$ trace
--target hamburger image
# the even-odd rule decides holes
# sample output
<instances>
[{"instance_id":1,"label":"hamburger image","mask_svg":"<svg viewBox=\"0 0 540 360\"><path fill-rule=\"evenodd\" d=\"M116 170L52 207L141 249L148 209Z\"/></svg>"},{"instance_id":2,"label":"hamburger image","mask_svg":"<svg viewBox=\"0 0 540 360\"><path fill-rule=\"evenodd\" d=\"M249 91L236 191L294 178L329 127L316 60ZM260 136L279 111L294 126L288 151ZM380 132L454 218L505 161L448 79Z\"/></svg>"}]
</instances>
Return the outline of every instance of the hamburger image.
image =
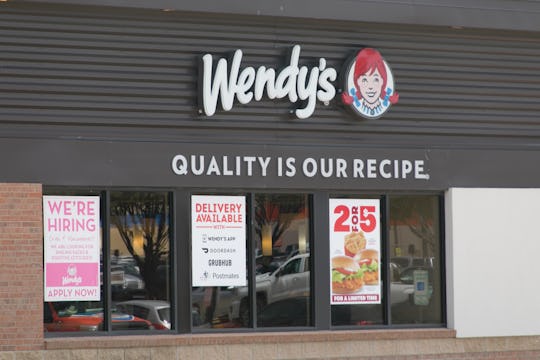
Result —
<instances>
[{"instance_id":1,"label":"hamburger image","mask_svg":"<svg viewBox=\"0 0 540 360\"><path fill-rule=\"evenodd\" d=\"M360 290L364 283L363 280L363 272L358 263L353 258L346 256L336 256L331 259L332 275L332 292L335 294L351 294Z\"/></svg>"},{"instance_id":2,"label":"hamburger image","mask_svg":"<svg viewBox=\"0 0 540 360\"><path fill-rule=\"evenodd\" d=\"M366 239L363 232L352 232L346 235L344 241L344 251L346 256L353 257L357 255L360 251L366 248Z\"/></svg>"},{"instance_id":3,"label":"hamburger image","mask_svg":"<svg viewBox=\"0 0 540 360\"><path fill-rule=\"evenodd\" d=\"M371 249L363 249L356 255L355 260L358 264L364 275L363 280L366 285L377 285L379 282L379 254L377 250Z\"/></svg>"}]
</instances>

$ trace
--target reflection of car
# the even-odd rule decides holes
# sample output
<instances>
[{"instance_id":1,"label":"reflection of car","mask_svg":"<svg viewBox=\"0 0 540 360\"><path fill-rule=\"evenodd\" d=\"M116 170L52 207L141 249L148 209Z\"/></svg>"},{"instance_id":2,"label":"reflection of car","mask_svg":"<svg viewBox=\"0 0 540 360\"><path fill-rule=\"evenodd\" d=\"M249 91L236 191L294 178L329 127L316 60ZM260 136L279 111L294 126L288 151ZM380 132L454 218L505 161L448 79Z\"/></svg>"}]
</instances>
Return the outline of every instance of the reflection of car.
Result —
<instances>
[{"instance_id":1,"label":"reflection of car","mask_svg":"<svg viewBox=\"0 0 540 360\"><path fill-rule=\"evenodd\" d=\"M131 300L116 304L116 310L123 313L132 315L150 321L154 327L154 328L159 330L171 328L170 313L170 305L168 302L160 300Z\"/></svg>"},{"instance_id":2,"label":"reflection of car","mask_svg":"<svg viewBox=\"0 0 540 360\"><path fill-rule=\"evenodd\" d=\"M434 257L425 257L427 258L422 257L400 256L395 256L397 257L392 257L390 261L395 264L399 266L402 271L407 268L412 267L433 267L434 263Z\"/></svg>"},{"instance_id":3,"label":"reflection of car","mask_svg":"<svg viewBox=\"0 0 540 360\"><path fill-rule=\"evenodd\" d=\"M258 275L271 272L273 272L284 262L278 261L276 261L273 257L269 256L262 256L256 259L256 274Z\"/></svg>"},{"instance_id":4,"label":"reflection of car","mask_svg":"<svg viewBox=\"0 0 540 360\"><path fill-rule=\"evenodd\" d=\"M393 263L390 263L390 267L391 281L390 285L391 291L391 305L404 302L408 302L410 296L414 291L414 286L410 283L405 283L401 281L400 272L401 274L401 268L397 265Z\"/></svg>"},{"instance_id":5,"label":"reflection of car","mask_svg":"<svg viewBox=\"0 0 540 360\"><path fill-rule=\"evenodd\" d=\"M131 264L125 263L126 264L115 265L111 266L111 283L112 299L118 301L123 300L127 300L135 298L144 298L146 291L144 282L137 268Z\"/></svg>"},{"instance_id":6,"label":"reflection of car","mask_svg":"<svg viewBox=\"0 0 540 360\"><path fill-rule=\"evenodd\" d=\"M402 296L402 301L396 303L392 300L392 311L393 323L397 324L402 323L406 323L421 322L426 323L430 322L437 323L442 321L442 310L438 301L432 301L435 296L434 291L434 285L433 281L435 280L433 269L429 267L410 267L401 272L400 277L402 287L408 287ZM418 271L416 280L421 282L415 283L415 272ZM427 279L428 283L423 285L421 281ZM394 291L391 296L395 296Z\"/></svg>"},{"instance_id":7,"label":"reflection of car","mask_svg":"<svg viewBox=\"0 0 540 360\"><path fill-rule=\"evenodd\" d=\"M432 282L433 278L433 269L422 267L410 267L400 272L398 276L392 271L391 296L392 305L403 303L412 303L415 290L414 287L414 271L426 271L428 275L428 295L430 298L433 290Z\"/></svg>"},{"instance_id":8,"label":"reflection of car","mask_svg":"<svg viewBox=\"0 0 540 360\"><path fill-rule=\"evenodd\" d=\"M229 309L234 298L234 289L230 287L194 287L192 290L192 308L194 312L194 318L200 319L192 324L195 326L200 326L203 324L214 323L215 321L222 322L227 322L230 320L229 315Z\"/></svg>"},{"instance_id":9,"label":"reflection of car","mask_svg":"<svg viewBox=\"0 0 540 360\"><path fill-rule=\"evenodd\" d=\"M281 265L278 269L271 273L267 273L256 276L256 293L257 309L261 309L265 305L287 298L301 296L309 296L310 292L310 253L304 253L291 258ZM237 298L231 303L231 319L235 319L239 318L244 326L248 325L249 314L248 287L237 288Z\"/></svg>"},{"instance_id":10,"label":"reflection of car","mask_svg":"<svg viewBox=\"0 0 540 360\"><path fill-rule=\"evenodd\" d=\"M311 326L311 315L310 296L301 296L288 298L271 303L264 307L257 316L257 327L304 326Z\"/></svg>"},{"instance_id":11,"label":"reflection of car","mask_svg":"<svg viewBox=\"0 0 540 360\"><path fill-rule=\"evenodd\" d=\"M91 303L87 302L50 302L44 303L44 323L45 331L54 332L81 331L97 331L103 329L103 314L101 308L94 308L90 307ZM111 316L112 330L145 329L154 329L149 321L127 314L113 312Z\"/></svg>"}]
</instances>

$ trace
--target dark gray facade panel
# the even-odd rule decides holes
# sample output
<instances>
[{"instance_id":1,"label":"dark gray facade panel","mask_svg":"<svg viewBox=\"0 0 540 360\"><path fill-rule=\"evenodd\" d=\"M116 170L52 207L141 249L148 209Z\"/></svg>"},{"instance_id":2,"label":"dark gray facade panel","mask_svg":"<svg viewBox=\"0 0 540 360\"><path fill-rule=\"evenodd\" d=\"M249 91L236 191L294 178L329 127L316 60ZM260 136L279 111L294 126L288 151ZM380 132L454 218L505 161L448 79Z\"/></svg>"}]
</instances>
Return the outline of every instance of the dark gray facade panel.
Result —
<instances>
[{"instance_id":1,"label":"dark gray facade panel","mask_svg":"<svg viewBox=\"0 0 540 360\"><path fill-rule=\"evenodd\" d=\"M17 154L16 161L8 156L0 156L0 168L10 170L2 172L2 182L35 182L53 186L174 187L185 187L223 190L248 188L269 189L302 189L307 191L326 190L333 191L388 190L440 191L452 187L538 187L540 176L537 166L540 157L536 151L475 150L417 150L375 149L304 146L283 146L263 147L255 145L188 143L110 142L41 140L31 139L25 140L18 139L0 141L1 154ZM416 177L414 170L402 171L404 162L412 163L421 162L422 166ZM182 155L188 162L174 164L175 157ZM362 161L361 171L354 172L354 163ZM337 170L337 160L345 164L342 171ZM285 161L290 158L295 160L288 168ZM294 173L286 174L289 169L294 169ZM370 162L375 165L369 170ZM263 160L267 165L261 166ZM315 162L317 169L312 168Z\"/></svg>"},{"instance_id":2,"label":"dark gray facade panel","mask_svg":"<svg viewBox=\"0 0 540 360\"><path fill-rule=\"evenodd\" d=\"M421 132L482 135L493 133L500 136L537 133L538 120L535 115L540 109L536 97L540 88L540 39L534 34L477 33L470 31L434 31L430 28L377 26L372 24L328 22L302 22L260 17L256 23L249 17L225 18L191 14L117 11L85 12L78 8L66 10L43 8L20 9L15 5L0 15L3 36L0 42L2 69L0 107L2 121L15 122L126 125L208 126L270 128L315 132L329 129L375 133L410 133ZM229 112L219 111L213 118L199 117L197 113L197 65L199 56L208 52L219 58L237 49L244 50L244 66L280 67L286 60L285 53L294 43L302 46L301 60L307 63L321 57L327 58L329 66L339 68L349 54L360 46L372 46L381 50L394 71L398 90L402 99L382 121L357 121L346 114L337 99L327 108L320 104L309 121L291 120L287 112L293 106L284 101L263 101L235 107Z\"/></svg>"},{"instance_id":3,"label":"dark gray facade panel","mask_svg":"<svg viewBox=\"0 0 540 360\"><path fill-rule=\"evenodd\" d=\"M440 27L379 24L348 21L297 19L282 17L226 15L123 9L108 7L54 6L16 1L1 5L0 23L0 135L3 149L2 164L12 171L2 174L1 181L37 181L50 185L185 186L216 186L215 178L178 176L173 174L169 163L176 152L203 143L216 154L235 153L234 146L245 146L250 154L272 152L273 159L283 154L305 159L307 151L316 159L330 154L352 159L359 153L379 159L398 159L401 152L413 151L415 158L430 157L430 181L358 181L347 179L336 182L325 179L294 182L287 179L229 177L223 185L298 188L442 189L452 186L537 186L539 179L531 167L540 143L540 37L537 32L455 29ZM215 61L240 48L244 53L242 66L280 68L287 60L286 52L295 44L301 45L300 63L308 65L322 58L339 71L347 57L364 45L379 49L392 68L401 100L379 120L361 120L347 112L337 96L328 106L318 103L314 113L309 119L296 119L288 113L295 106L284 100L252 102L246 105L236 104L230 112L219 110L212 118L198 114L198 67L200 55L211 53ZM482 167L494 150L499 150L500 169L493 160L484 171ZM149 163L156 168L141 174L140 163ZM24 162L13 165L13 153ZM66 166L73 171L66 175Z\"/></svg>"},{"instance_id":4,"label":"dark gray facade panel","mask_svg":"<svg viewBox=\"0 0 540 360\"><path fill-rule=\"evenodd\" d=\"M536 31L540 30L540 25L537 20L540 13L540 4L535 0L530 1L520 0L455 0L450 2L443 0L429 0L418 2L395 0L335 0L331 1L315 0L292 0L270 1L255 0L251 1L237 0L222 1L213 0L94 0L93 5L176 11L195 11L216 13L249 15L254 17L265 16L376 22L383 22L399 24L415 24L457 27L466 27L511 30L525 30ZM35 3L82 5L89 5L85 0L10 0L31 6Z\"/></svg>"}]
</instances>

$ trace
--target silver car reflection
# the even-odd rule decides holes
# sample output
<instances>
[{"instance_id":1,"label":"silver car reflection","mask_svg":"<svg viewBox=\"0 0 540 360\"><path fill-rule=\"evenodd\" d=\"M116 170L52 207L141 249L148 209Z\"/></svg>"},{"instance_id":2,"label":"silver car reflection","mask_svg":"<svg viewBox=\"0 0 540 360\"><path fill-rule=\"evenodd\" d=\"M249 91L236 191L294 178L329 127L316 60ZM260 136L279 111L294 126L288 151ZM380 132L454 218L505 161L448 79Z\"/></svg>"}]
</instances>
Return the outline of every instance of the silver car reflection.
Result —
<instances>
[{"instance_id":1,"label":"silver car reflection","mask_svg":"<svg viewBox=\"0 0 540 360\"><path fill-rule=\"evenodd\" d=\"M170 309L170 305L168 302L160 300L130 300L116 304L116 310L120 312L136 316L151 322L155 329L162 330L168 330L171 328Z\"/></svg>"}]
</instances>

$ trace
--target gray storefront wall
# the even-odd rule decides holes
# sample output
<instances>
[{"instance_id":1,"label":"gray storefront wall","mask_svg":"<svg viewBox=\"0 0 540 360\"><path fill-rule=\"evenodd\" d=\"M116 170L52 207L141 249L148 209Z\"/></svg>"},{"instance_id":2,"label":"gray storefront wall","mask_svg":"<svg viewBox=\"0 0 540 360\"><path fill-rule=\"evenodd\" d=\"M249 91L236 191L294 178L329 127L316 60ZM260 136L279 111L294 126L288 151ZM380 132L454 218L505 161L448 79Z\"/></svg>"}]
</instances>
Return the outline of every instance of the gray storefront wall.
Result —
<instances>
[{"instance_id":1,"label":"gray storefront wall","mask_svg":"<svg viewBox=\"0 0 540 360\"><path fill-rule=\"evenodd\" d=\"M274 4L260 2L168 1L94 1L92 7L81 1L11 1L0 4L0 59L0 162L2 183L38 183L46 187L143 188L225 190L237 191L256 189L315 192L350 191L392 191L441 193L452 187L533 188L539 185L540 87L540 28L533 16L540 8L532 3L505 1L464 3L450 6L434 1L419 5L397 3L304 1ZM281 68L286 64L288 51L295 45L301 45L300 64L309 66L322 58L339 72L348 56L364 46L378 49L392 68L400 101L379 119L365 120L348 112L337 95L327 106L318 101L313 116L301 120L289 114L295 106L286 100L263 100L243 105L235 103L231 111L218 110L211 118L199 112L199 68L201 55L212 54L215 61L239 49L243 51L242 66ZM371 356L422 355L443 349L446 354L476 351L539 351L537 338L508 340L502 345L483 340L465 344L454 338L451 329L416 330L408 335L392 329L383 334L347 332L344 340L329 332L298 334L303 356L288 335L253 336L252 340L229 334L218 340L211 337L159 337L141 344L137 339L83 341L59 339L46 340L46 350L25 354L12 352L15 359L31 356L77 358L136 358L132 348L141 348L145 358L200 358L225 352L227 358L254 358L267 351L266 358L332 357L332 344L345 341L350 348L369 343ZM287 159L294 159L294 174L287 175L277 167ZM421 166L417 171L395 173L406 163ZM192 166L199 167L203 158L206 166L200 175ZM361 161L363 170L355 172L352 165ZM424 347L411 345L418 339L425 339ZM275 350L279 343L289 343L281 352ZM337 162L347 167L341 173L336 170ZM381 162L392 164L381 170ZM268 161L268 167L262 167L260 161ZM375 164L370 173L367 163Z\"/></svg>"},{"instance_id":2,"label":"gray storefront wall","mask_svg":"<svg viewBox=\"0 0 540 360\"><path fill-rule=\"evenodd\" d=\"M177 11L71 5L83 2L66 1L56 4L13 1L2 5L2 93L1 103L3 154L16 153L20 163L14 169L11 156L2 156L3 182L29 181L52 185L271 187L442 190L455 186L502 187L535 187L540 174L534 166L538 144L538 37L536 32L473 29L454 26L403 25L386 11L389 23L351 21L346 12L330 12L325 20L248 14L248 5L237 11L243 14L188 12L158 2L152 7ZM311 118L297 119L289 113L296 107L285 99L253 101L243 106L236 102L231 111L222 111L219 106L214 117L199 114L198 70L201 55L212 54L215 62L238 49L243 50L242 66L282 68L289 61L287 53L295 45L301 45L300 64L308 66L322 58L339 73L346 59L361 47L377 48L392 68L400 101L379 119L367 120L347 112L338 95L326 106L319 101ZM217 155L216 161L223 161L222 155L235 156L295 157L298 167L305 158L330 159L423 160L430 180L367 178L309 176L308 183L298 173L294 178L278 177L271 171L265 176L228 176L226 182L216 181L214 176L176 175L171 169L174 155ZM203 10L205 2L183 5L190 10ZM479 25L491 25L486 18L479 18ZM289 16L298 15L292 8ZM142 163L147 171L139 172Z\"/></svg>"}]
</instances>

